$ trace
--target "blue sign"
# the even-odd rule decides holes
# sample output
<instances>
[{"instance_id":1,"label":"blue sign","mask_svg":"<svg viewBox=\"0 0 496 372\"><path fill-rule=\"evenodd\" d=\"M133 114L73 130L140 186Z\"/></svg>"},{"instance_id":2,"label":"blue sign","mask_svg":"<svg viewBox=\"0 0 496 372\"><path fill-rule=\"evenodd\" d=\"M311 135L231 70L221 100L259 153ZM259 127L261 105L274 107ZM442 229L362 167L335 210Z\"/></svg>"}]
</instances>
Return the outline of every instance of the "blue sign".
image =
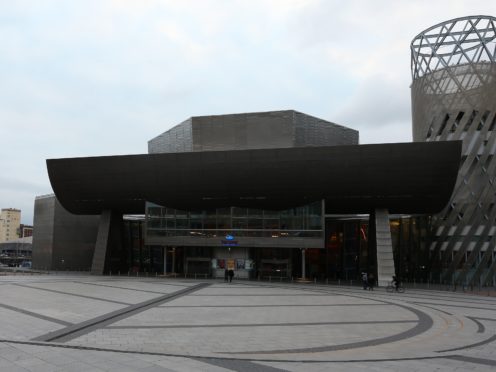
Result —
<instances>
[{"instance_id":1,"label":"blue sign","mask_svg":"<svg viewBox=\"0 0 496 372\"><path fill-rule=\"evenodd\" d=\"M225 239L230 241L233 240L234 240L234 236L230 235L226 235L225 238Z\"/></svg>"}]
</instances>

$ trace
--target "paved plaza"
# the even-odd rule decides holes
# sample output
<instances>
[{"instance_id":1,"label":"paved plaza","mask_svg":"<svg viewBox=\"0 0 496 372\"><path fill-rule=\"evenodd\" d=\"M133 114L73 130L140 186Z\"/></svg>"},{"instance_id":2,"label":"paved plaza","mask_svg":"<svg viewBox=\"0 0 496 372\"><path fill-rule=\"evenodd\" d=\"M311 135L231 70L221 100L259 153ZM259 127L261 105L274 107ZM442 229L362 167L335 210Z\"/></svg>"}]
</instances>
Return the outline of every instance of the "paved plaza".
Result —
<instances>
[{"instance_id":1,"label":"paved plaza","mask_svg":"<svg viewBox=\"0 0 496 372\"><path fill-rule=\"evenodd\" d=\"M354 287L236 281L229 283L217 280L199 280L71 275L44 275L22 276L0 276L0 371L259 371L266 372L289 371L467 371L496 370L496 298L444 291L409 290L405 293L387 293L383 288L367 291Z\"/></svg>"}]
</instances>

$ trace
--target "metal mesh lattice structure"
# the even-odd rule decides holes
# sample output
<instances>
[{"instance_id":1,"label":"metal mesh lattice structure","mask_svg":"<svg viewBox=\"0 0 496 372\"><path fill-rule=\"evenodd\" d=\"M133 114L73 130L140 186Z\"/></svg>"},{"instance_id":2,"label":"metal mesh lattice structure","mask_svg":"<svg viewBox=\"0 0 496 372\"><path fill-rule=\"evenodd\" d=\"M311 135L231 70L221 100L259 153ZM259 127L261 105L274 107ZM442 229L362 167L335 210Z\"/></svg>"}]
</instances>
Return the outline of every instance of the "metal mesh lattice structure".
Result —
<instances>
[{"instance_id":1,"label":"metal mesh lattice structure","mask_svg":"<svg viewBox=\"0 0 496 372\"><path fill-rule=\"evenodd\" d=\"M468 284L493 284L496 267L496 210L494 206L496 199L496 78L496 18L488 16L469 16L444 22L425 30L414 38L411 45L413 140L418 141L432 141L463 140L463 147L457 183L450 202L444 211L432 217L431 272L434 280L451 283Z\"/></svg>"}]
</instances>

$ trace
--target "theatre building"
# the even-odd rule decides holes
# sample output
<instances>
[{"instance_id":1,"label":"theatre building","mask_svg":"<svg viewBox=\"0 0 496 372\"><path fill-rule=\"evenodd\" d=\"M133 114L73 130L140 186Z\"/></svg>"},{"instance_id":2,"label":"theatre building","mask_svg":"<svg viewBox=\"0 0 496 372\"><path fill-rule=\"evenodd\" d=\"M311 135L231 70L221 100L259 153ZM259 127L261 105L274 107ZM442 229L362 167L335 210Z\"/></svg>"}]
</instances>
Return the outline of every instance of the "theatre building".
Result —
<instances>
[{"instance_id":1,"label":"theatre building","mask_svg":"<svg viewBox=\"0 0 496 372\"><path fill-rule=\"evenodd\" d=\"M456 182L461 150L461 141L447 141L360 145L358 131L292 110L269 112L193 117L149 141L147 154L46 160L54 195L37 198L35 205L33 267L55 269L87 269L96 274L163 273L202 277L223 277L226 268L233 268L238 278L277 279L306 278L319 280L356 279L361 271L372 273L381 281L387 281L395 273L408 277L428 279L429 248L427 244L430 216L444 208L449 200Z\"/></svg>"}]
</instances>

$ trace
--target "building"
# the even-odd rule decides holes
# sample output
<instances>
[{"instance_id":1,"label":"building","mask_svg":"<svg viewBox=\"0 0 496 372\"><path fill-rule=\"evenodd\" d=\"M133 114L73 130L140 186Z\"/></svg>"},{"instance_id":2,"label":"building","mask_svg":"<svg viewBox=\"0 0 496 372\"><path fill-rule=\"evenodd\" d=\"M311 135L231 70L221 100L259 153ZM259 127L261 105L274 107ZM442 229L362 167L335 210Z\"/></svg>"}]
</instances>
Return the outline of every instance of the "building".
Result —
<instances>
[{"instance_id":1,"label":"building","mask_svg":"<svg viewBox=\"0 0 496 372\"><path fill-rule=\"evenodd\" d=\"M19 238L5 242L0 243L0 263L9 266L18 266L31 267L32 251L32 237L26 237L22 238Z\"/></svg>"},{"instance_id":2,"label":"building","mask_svg":"<svg viewBox=\"0 0 496 372\"><path fill-rule=\"evenodd\" d=\"M21 215L21 211L17 209L11 208L3 208L0 212L0 243L8 241L13 240L19 237L18 233L19 231Z\"/></svg>"},{"instance_id":3,"label":"building","mask_svg":"<svg viewBox=\"0 0 496 372\"><path fill-rule=\"evenodd\" d=\"M31 225L20 224L18 232L18 236L21 238L26 237L31 237L33 234L33 226Z\"/></svg>"},{"instance_id":4,"label":"building","mask_svg":"<svg viewBox=\"0 0 496 372\"><path fill-rule=\"evenodd\" d=\"M457 183L450 201L442 212L432 217L432 237L430 245L429 269L431 276L442 282L466 284L493 284L496 267L496 252L494 248L496 243L496 186L495 182L496 148L496 18L487 16L469 16L446 21L421 32L411 43L412 71L413 138L415 142L462 141L462 155Z\"/></svg>"},{"instance_id":5,"label":"building","mask_svg":"<svg viewBox=\"0 0 496 372\"><path fill-rule=\"evenodd\" d=\"M35 205L34 266L62 269L60 257L56 258L51 240L63 235L65 243L58 251L68 257L80 254L81 236L74 235L84 223L73 219L77 216L99 220L91 251L89 234L84 263L90 261L93 273L142 271L179 273L183 275L223 276L225 268L235 268L238 277L341 279L355 279L362 269L375 274L381 282L388 281L395 272L389 221L390 215L398 217L438 212L447 204L456 179L461 147L460 142L414 143L359 145L357 131L291 110L281 111L191 118L150 141L150 154L47 160L48 172L56 197L38 198ZM70 222L55 218L47 204L61 206ZM123 217L130 214L144 214L143 222Z\"/></svg>"},{"instance_id":6,"label":"building","mask_svg":"<svg viewBox=\"0 0 496 372\"><path fill-rule=\"evenodd\" d=\"M53 255L76 256L84 251L84 262L97 274L112 272L163 272L197 276L222 276L226 268L234 268L240 278L273 278L358 279L361 271L374 274L383 285L394 273L404 280L467 285L494 285L496 268L495 154L496 150L496 17L470 16L443 22L420 33L411 42L413 143L359 145L357 131L292 110L228 115L192 117L148 142L149 154L47 160L48 173L55 195L45 200L37 199L35 211L45 203L58 204L69 221L65 228L59 228L64 222L50 214L44 216L54 240L64 234L66 243L53 250L49 238L37 261L47 263L50 268L62 268L61 259L53 259ZM74 233L87 226L86 218L92 221L92 232L84 237L63 232L72 225ZM45 230L35 222L34 240L35 252ZM77 247L84 241L86 249Z\"/></svg>"},{"instance_id":7,"label":"building","mask_svg":"<svg viewBox=\"0 0 496 372\"><path fill-rule=\"evenodd\" d=\"M82 216L69 213L62 207L54 195L43 195L36 198L35 202L33 240L33 267L37 269L50 270L61 270L84 271L90 270L98 230L99 216Z\"/></svg>"}]
</instances>

